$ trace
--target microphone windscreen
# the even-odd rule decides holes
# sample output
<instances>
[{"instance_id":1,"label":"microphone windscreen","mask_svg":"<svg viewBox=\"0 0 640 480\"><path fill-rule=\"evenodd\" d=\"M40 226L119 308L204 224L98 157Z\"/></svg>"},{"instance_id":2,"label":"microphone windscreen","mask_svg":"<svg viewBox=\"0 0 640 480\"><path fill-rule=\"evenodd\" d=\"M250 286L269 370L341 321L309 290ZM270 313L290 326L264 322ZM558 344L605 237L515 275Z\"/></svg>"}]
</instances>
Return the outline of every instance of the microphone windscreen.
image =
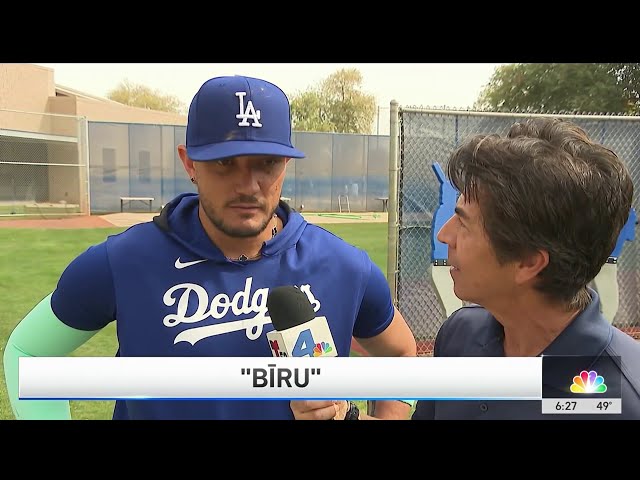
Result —
<instances>
[{"instance_id":1,"label":"microphone windscreen","mask_svg":"<svg viewBox=\"0 0 640 480\"><path fill-rule=\"evenodd\" d=\"M306 294L296 287L290 286L282 286L271 289L267 298L267 307L273 326L276 331L282 331L302 324L314 319L316 315L313 308Z\"/></svg>"}]
</instances>

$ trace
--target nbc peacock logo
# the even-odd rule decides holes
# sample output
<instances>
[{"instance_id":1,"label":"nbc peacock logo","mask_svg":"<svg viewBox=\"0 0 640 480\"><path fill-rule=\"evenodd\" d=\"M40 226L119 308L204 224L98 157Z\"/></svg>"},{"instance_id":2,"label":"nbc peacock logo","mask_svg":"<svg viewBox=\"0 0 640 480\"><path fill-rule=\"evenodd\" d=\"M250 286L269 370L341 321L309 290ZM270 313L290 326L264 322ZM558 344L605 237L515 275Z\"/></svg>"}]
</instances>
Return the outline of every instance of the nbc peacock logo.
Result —
<instances>
[{"instance_id":1,"label":"nbc peacock logo","mask_svg":"<svg viewBox=\"0 0 640 480\"><path fill-rule=\"evenodd\" d=\"M316 344L313 350L313 357L317 357L325 355L329 353L333 350L331 346L328 342L321 342Z\"/></svg>"},{"instance_id":2,"label":"nbc peacock logo","mask_svg":"<svg viewBox=\"0 0 640 480\"><path fill-rule=\"evenodd\" d=\"M596 371L590 371L582 370L580 375L574 376L573 381L570 387L570 391L573 393L585 394L598 393L605 393L607 389L603 376L598 375Z\"/></svg>"}]
</instances>

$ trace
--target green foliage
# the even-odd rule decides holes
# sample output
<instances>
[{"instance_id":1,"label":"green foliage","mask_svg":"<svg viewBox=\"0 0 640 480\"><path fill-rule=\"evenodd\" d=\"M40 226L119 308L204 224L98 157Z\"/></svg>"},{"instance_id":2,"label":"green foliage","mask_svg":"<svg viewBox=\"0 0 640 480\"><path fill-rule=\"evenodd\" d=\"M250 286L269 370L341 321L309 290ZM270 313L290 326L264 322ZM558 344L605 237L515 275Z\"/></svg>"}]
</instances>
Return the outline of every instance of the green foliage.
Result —
<instances>
[{"instance_id":1,"label":"green foliage","mask_svg":"<svg viewBox=\"0 0 640 480\"><path fill-rule=\"evenodd\" d=\"M623 96L627 103L627 112L633 114L640 114L640 63L636 63L632 64L611 64L611 69L623 91Z\"/></svg>"},{"instance_id":2,"label":"green foliage","mask_svg":"<svg viewBox=\"0 0 640 480\"><path fill-rule=\"evenodd\" d=\"M627 114L637 112L640 105L638 94L640 83L640 72L637 64L555 63L541 63L539 64L511 64L498 67L480 95L474 107L496 111L509 111L533 113L623 113Z\"/></svg>"},{"instance_id":3,"label":"green foliage","mask_svg":"<svg viewBox=\"0 0 640 480\"><path fill-rule=\"evenodd\" d=\"M321 95L318 91L308 90L297 95L291 100L292 121L294 130L302 131L325 132L334 132L335 128L330 119L328 109Z\"/></svg>"},{"instance_id":4,"label":"green foliage","mask_svg":"<svg viewBox=\"0 0 640 480\"><path fill-rule=\"evenodd\" d=\"M175 96L163 94L157 90L153 90L146 86L132 83L127 80L125 80L107 94L107 98L116 102L131 106L136 107L179 114L184 114L186 110L184 104Z\"/></svg>"},{"instance_id":5,"label":"green foliage","mask_svg":"<svg viewBox=\"0 0 640 480\"><path fill-rule=\"evenodd\" d=\"M293 125L293 129L299 131L371 134L373 130L373 125L376 113L376 101L375 96L362 92L363 77L359 70L353 68L338 70L321 82L319 86L294 95L291 100L291 106Z\"/></svg>"}]
</instances>

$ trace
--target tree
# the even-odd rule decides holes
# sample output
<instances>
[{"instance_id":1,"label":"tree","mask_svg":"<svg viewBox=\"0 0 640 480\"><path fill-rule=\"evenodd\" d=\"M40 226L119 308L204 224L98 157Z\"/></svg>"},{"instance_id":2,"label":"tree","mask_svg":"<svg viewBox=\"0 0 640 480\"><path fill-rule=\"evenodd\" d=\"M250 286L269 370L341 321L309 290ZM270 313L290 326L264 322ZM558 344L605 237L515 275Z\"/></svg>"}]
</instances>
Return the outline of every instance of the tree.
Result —
<instances>
[{"instance_id":1,"label":"tree","mask_svg":"<svg viewBox=\"0 0 640 480\"><path fill-rule=\"evenodd\" d=\"M294 130L306 131L371 134L376 113L376 101L375 96L362 92L363 77L359 70L352 68L338 70L321 82L319 86L294 95L291 100L291 107Z\"/></svg>"},{"instance_id":2,"label":"tree","mask_svg":"<svg viewBox=\"0 0 640 480\"><path fill-rule=\"evenodd\" d=\"M317 91L310 90L301 93L293 97L291 103L292 121L293 129L301 131L326 132L332 132L336 131L334 126L330 120L327 105L323 100L321 94Z\"/></svg>"},{"instance_id":3,"label":"tree","mask_svg":"<svg viewBox=\"0 0 640 480\"><path fill-rule=\"evenodd\" d=\"M107 94L107 98L116 102L131 106L136 107L179 114L184 114L185 110L184 105L176 96L168 95L163 94L157 90L153 90L146 86L132 83L125 79L125 80Z\"/></svg>"},{"instance_id":4,"label":"tree","mask_svg":"<svg viewBox=\"0 0 640 480\"><path fill-rule=\"evenodd\" d=\"M640 114L640 66L639 62L634 64L611 64L611 69L617 80L623 89L623 94L628 106L628 113L636 114Z\"/></svg>"},{"instance_id":5,"label":"tree","mask_svg":"<svg viewBox=\"0 0 640 480\"><path fill-rule=\"evenodd\" d=\"M624 93L623 81L637 85L638 71L611 64L598 64L594 63L574 64L543 63L539 64L512 64L498 67L480 95L475 108L499 111L511 111L533 113L631 113L633 105L638 106L638 89ZM635 101L632 100L635 91Z\"/></svg>"}]
</instances>

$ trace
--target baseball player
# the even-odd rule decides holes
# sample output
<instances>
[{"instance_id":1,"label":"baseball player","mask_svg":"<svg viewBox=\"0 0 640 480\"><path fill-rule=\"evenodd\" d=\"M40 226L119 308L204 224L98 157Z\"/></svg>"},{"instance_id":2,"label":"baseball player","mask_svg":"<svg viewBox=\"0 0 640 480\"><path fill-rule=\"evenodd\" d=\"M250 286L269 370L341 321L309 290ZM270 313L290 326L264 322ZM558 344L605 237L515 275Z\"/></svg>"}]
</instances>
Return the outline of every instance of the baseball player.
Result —
<instances>
[{"instance_id":1,"label":"baseball player","mask_svg":"<svg viewBox=\"0 0 640 480\"><path fill-rule=\"evenodd\" d=\"M291 121L289 99L279 87L264 80L242 76L214 77L203 84L190 103L185 143L176 149L198 194L184 193L171 200L151 222L136 225L91 247L74 259L62 274L54 291L43 299L16 327L6 345L4 364L9 395L16 418L70 418L69 401L17 400L18 357L23 356L63 356L72 352L108 324L117 321L118 357L271 357L266 333L273 329L265 302L271 287L297 284L307 295L317 314L327 319L339 356L349 356L352 336L373 356L416 356L416 341L400 313L394 308L385 276L364 252L323 229L309 223L280 199L286 166L291 158L302 158L306 155L291 144ZM155 401L117 400L113 419L294 419L288 400L250 400L161 400ZM392 400L377 404L376 415L381 418L408 419L411 407L404 402ZM369 418L362 411L357 418Z\"/></svg>"}]
</instances>

